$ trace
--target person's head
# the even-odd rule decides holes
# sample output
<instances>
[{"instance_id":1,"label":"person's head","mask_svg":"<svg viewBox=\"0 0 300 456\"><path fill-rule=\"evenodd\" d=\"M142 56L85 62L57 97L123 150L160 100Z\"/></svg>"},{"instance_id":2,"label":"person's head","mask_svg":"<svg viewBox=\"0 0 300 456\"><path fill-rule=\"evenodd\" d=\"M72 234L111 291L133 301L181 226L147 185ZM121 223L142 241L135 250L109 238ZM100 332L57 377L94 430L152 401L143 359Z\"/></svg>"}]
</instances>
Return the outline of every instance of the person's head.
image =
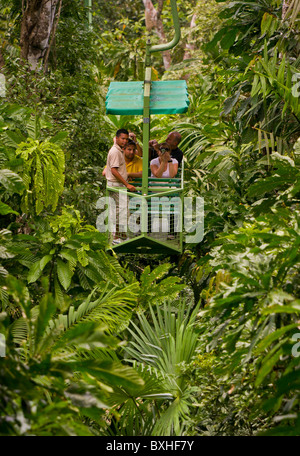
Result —
<instances>
[{"instance_id":1,"label":"person's head","mask_svg":"<svg viewBox=\"0 0 300 456\"><path fill-rule=\"evenodd\" d=\"M132 140L128 140L127 144L124 147L124 152L125 158L127 161L131 161L134 159L136 151L136 143Z\"/></svg>"},{"instance_id":2,"label":"person's head","mask_svg":"<svg viewBox=\"0 0 300 456\"><path fill-rule=\"evenodd\" d=\"M168 144L171 150L171 151L176 149L182 138L180 133L175 131L170 133L169 133L167 138L166 141Z\"/></svg>"},{"instance_id":3,"label":"person's head","mask_svg":"<svg viewBox=\"0 0 300 456\"><path fill-rule=\"evenodd\" d=\"M159 157L164 156L162 155L166 154L170 155L171 151L171 149L168 143L167 142L163 142L163 143L158 144L158 153Z\"/></svg>"},{"instance_id":4,"label":"person's head","mask_svg":"<svg viewBox=\"0 0 300 456\"><path fill-rule=\"evenodd\" d=\"M116 144L120 146L122 148L127 144L129 136L129 134L128 130L124 129L119 129L116 134Z\"/></svg>"}]
</instances>

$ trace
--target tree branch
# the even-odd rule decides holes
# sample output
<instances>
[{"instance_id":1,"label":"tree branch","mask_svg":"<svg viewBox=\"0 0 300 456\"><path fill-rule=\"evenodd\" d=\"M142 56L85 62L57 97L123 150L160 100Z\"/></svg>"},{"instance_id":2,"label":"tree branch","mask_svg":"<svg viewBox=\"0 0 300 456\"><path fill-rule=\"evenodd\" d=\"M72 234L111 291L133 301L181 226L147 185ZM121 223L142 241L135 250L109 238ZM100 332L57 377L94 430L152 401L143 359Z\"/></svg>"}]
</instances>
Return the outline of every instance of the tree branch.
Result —
<instances>
[{"instance_id":1,"label":"tree branch","mask_svg":"<svg viewBox=\"0 0 300 456\"><path fill-rule=\"evenodd\" d=\"M53 22L52 34L50 43L47 49L44 61L44 73L46 73L48 68L48 61L51 48L52 45L55 37L56 31L60 16L61 12L62 4L62 0L60 0L59 7L56 20L57 21Z\"/></svg>"}]
</instances>

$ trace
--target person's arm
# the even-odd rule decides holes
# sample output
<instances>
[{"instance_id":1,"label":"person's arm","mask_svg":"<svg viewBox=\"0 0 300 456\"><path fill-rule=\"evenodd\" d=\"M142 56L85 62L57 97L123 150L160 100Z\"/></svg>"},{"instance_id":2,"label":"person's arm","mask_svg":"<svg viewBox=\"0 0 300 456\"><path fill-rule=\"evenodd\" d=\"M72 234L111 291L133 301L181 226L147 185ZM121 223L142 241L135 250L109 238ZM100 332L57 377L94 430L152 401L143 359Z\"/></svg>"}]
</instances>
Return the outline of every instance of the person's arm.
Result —
<instances>
[{"instance_id":1,"label":"person's arm","mask_svg":"<svg viewBox=\"0 0 300 456\"><path fill-rule=\"evenodd\" d=\"M136 151L136 155L140 156L141 158L143 155L143 150L141 146L136 142L136 146L137 150Z\"/></svg>"},{"instance_id":2,"label":"person's arm","mask_svg":"<svg viewBox=\"0 0 300 456\"><path fill-rule=\"evenodd\" d=\"M165 163L168 161L168 158L165 153L164 155L161 156L161 161L159 166L155 164L152 165L150 164L151 171L154 176L158 178L161 178L164 172Z\"/></svg>"},{"instance_id":3,"label":"person's arm","mask_svg":"<svg viewBox=\"0 0 300 456\"><path fill-rule=\"evenodd\" d=\"M106 176L106 165L105 168L103 170L102 175L105 176Z\"/></svg>"},{"instance_id":4,"label":"person's arm","mask_svg":"<svg viewBox=\"0 0 300 456\"><path fill-rule=\"evenodd\" d=\"M154 149L158 156L159 149L159 145L157 140L150 140L149 143L149 147Z\"/></svg>"},{"instance_id":5,"label":"person's arm","mask_svg":"<svg viewBox=\"0 0 300 456\"><path fill-rule=\"evenodd\" d=\"M143 150L141 146L139 145L137 141L136 136L133 132L130 132L129 134L129 138L133 140L136 144L136 155L140 156L141 158L143 155Z\"/></svg>"},{"instance_id":6,"label":"person's arm","mask_svg":"<svg viewBox=\"0 0 300 456\"><path fill-rule=\"evenodd\" d=\"M137 172L135 173L128 173L128 177L131 178L138 178L142 177L142 172Z\"/></svg>"},{"instance_id":7,"label":"person's arm","mask_svg":"<svg viewBox=\"0 0 300 456\"><path fill-rule=\"evenodd\" d=\"M136 191L136 188L132 185L127 182L121 175L118 170L118 168L111 168L111 171L114 176L120 182L126 187L129 191L134 192Z\"/></svg>"},{"instance_id":8,"label":"person's arm","mask_svg":"<svg viewBox=\"0 0 300 456\"><path fill-rule=\"evenodd\" d=\"M161 162L159 167L156 165L150 165L151 171L153 175L157 178L161 178L164 171L164 164L165 163Z\"/></svg>"},{"instance_id":9,"label":"person's arm","mask_svg":"<svg viewBox=\"0 0 300 456\"><path fill-rule=\"evenodd\" d=\"M168 161L169 167L169 177L171 178L175 177L178 171L178 162L176 163Z\"/></svg>"}]
</instances>

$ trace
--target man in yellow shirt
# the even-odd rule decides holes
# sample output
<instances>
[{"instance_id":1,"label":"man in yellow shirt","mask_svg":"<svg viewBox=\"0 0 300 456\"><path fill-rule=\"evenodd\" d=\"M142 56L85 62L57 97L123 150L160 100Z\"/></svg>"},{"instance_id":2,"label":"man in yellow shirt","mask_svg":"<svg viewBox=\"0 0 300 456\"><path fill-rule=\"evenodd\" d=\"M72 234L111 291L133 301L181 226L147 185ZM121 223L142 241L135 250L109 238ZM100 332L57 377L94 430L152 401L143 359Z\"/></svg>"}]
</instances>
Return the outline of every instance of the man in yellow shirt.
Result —
<instances>
[{"instance_id":1,"label":"man in yellow shirt","mask_svg":"<svg viewBox=\"0 0 300 456\"><path fill-rule=\"evenodd\" d=\"M132 181L132 179L142 177L142 168L143 160L140 156L136 154L136 143L132 140L129 139L127 143L124 147L124 149L123 147L126 166L127 173L128 175L128 182Z\"/></svg>"}]
</instances>

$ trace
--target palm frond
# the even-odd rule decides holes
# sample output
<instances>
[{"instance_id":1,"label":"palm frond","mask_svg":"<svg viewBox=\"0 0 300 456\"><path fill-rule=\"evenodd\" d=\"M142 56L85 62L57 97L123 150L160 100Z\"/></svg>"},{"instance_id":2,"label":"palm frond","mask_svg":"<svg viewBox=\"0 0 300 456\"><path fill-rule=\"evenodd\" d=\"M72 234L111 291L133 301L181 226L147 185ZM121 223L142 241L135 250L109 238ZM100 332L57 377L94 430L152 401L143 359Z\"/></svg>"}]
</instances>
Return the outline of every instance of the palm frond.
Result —
<instances>
[{"instance_id":1,"label":"palm frond","mask_svg":"<svg viewBox=\"0 0 300 456\"><path fill-rule=\"evenodd\" d=\"M67 316L61 314L54 320L50 320L43 339L44 346L48 348L51 346L53 350L62 348L67 351L74 352L74 348L71 344L70 339L68 344L62 344L60 338L67 339L69 330L71 333L75 325L77 328L76 337L78 336L79 326L84 326L88 321L97 325L102 325L108 333L118 332L124 329L129 323L131 315L132 309L136 302L138 291L138 283L133 283L120 290L116 287L110 288L109 283L96 300L92 301L93 296L97 292L97 288L93 290L85 301L75 310L74 306L70 306Z\"/></svg>"},{"instance_id":2,"label":"palm frond","mask_svg":"<svg viewBox=\"0 0 300 456\"><path fill-rule=\"evenodd\" d=\"M160 373L161 383L161 391L165 396L164 400L167 401L164 405L165 412L158 418L154 431L161 435L171 435L180 431L184 418L191 404L192 392L187 387L187 382L181 372L181 363L189 364L195 355L198 342L198 335L194 326L198 310L198 306L192 311L183 299L178 305L178 309L174 308L174 304L166 301L162 307L156 306L156 308L150 306L151 321L149 321L145 314L138 314L139 325L132 322L129 330L132 339L124 350L128 357L137 361L145 367L150 366ZM150 393L149 398L154 398Z\"/></svg>"}]
</instances>

